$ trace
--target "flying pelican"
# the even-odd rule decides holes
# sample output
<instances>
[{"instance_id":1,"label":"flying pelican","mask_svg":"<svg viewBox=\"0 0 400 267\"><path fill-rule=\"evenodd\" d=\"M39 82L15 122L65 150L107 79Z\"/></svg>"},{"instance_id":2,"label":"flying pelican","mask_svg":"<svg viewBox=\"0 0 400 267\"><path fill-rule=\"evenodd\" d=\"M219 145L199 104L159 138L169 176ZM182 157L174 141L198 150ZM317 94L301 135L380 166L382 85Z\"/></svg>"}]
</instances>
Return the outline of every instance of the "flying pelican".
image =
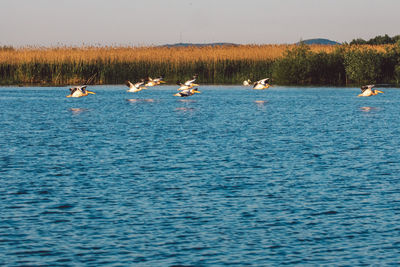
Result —
<instances>
[{"instance_id":1,"label":"flying pelican","mask_svg":"<svg viewBox=\"0 0 400 267\"><path fill-rule=\"evenodd\" d=\"M144 86L151 86L149 87L159 85L162 83L166 83L166 82L162 80L164 79L163 76L160 76L160 77L153 79L151 77L147 77L146 80L146 82Z\"/></svg>"},{"instance_id":2,"label":"flying pelican","mask_svg":"<svg viewBox=\"0 0 400 267\"><path fill-rule=\"evenodd\" d=\"M251 80L249 79L244 81L243 80L243 85L246 86L250 86L251 82Z\"/></svg>"},{"instance_id":3,"label":"flying pelican","mask_svg":"<svg viewBox=\"0 0 400 267\"><path fill-rule=\"evenodd\" d=\"M146 89L148 88L144 87L145 81L143 78L141 81L134 84L132 84L128 79L125 84L130 88L126 91L129 92L138 92L142 90L142 89Z\"/></svg>"},{"instance_id":4,"label":"flying pelican","mask_svg":"<svg viewBox=\"0 0 400 267\"><path fill-rule=\"evenodd\" d=\"M163 79L165 78L163 76L159 76L158 78L153 79L153 81L155 84L156 85L160 85L162 83L166 83Z\"/></svg>"},{"instance_id":5,"label":"flying pelican","mask_svg":"<svg viewBox=\"0 0 400 267\"><path fill-rule=\"evenodd\" d=\"M196 88L191 88L193 89L189 89L183 90L173 95L175 96L186 97L194 95L196 93L202 93Z\"/></svg>"},{"instance_id":6,"label":"flying pelican","mask_svg":"<svg viewBox=\"0 0 400 267\"><path fill-rule=\"evenodd\" d=\"M180 85L180 89L179 87L178 90L187 90L199 85L194 83L197 79L198 78L198 74L195 74L192 78L191 80L187 80L186 82L182 84L180 81L177 81L177 84Z\"/></svg>"},{"instance_id":7,"label":"flying pelican","mask_svg":"<svg viewBox=\"0 0 400 267\"><path fill-rule=\"evenodd\" d=\"M375 85L365 85L367 86L362 86L361 89L362 93L357 96L360 97L368 97L373 95L377 95L379 93L384 93L383 91L377 90L373 90L371 89L375 87Z\"/></svg>"},{"instance_id":8,"label":"flying pelican","mask_svg":"<svg viewBox=\"0 0 400 267\"><path fill-rule=\"evenodd\" d=\"M269 78L265 78L265 79L260 80L254 83L254 85L252 89L259 90L261 90L266 89L270 87L269 82L270 79Z\"/></svg>"},{"instance_id":9,"label":"flying pelican","mask_svg":"<svg viewBox=\"0 0 400 267\"><path fill-rule=\"evenodd\" d=\"M76 98L86 96L89 94L95 94L94 92L87 90L86 89L87 85L83 85L85 86L79 86L73 87L69 89L70 91L70 95L65 96L68 97L72 97Z\"/></svg>"},{"instance_id":10,"label":"flying pelican","mask_svg":"<svg viewBox=\"0 0 400 267\"><path fill-rule=\"evenodd\" d=\"M84 84L85 85L72 87L68 90L70 90L70 94L65 97L72 97L77 98L81 97L86 96L89 94L95 94L94 92L87 90L86 89L87 86L93 79L97 74L98 73L94 73Z\"/></svg>"}]
</instances>

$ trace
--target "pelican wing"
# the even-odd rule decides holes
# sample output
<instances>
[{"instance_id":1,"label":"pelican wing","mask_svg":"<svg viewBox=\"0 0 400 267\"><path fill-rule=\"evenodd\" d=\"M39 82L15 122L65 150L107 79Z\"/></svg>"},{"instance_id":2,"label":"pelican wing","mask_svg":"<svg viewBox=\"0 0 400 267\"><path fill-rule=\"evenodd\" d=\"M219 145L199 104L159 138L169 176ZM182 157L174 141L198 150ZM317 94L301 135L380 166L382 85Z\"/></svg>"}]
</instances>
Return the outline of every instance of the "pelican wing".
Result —
<instances>
[{"instance_id":1,"label":"pelican wing","mask_svg":"<svg viewBox=\"0 0 400 267\"><path fill-rule=\"evenodd\" d=\"M197 80L198 76L197 74L195 75L194 75L192 80L189 80L185 82L185 85L189 85L193 83Z\"/></svg>"},{"instance_id":2,"label":"pelican wing","mask_svg":"<svg viewBox=\"0 0 400 267\"><path fill-rule=\"evenodd\" d=\"M191 95L191 91L189 90L184 90L180 92L180 96L185 97L186 96L190 96Z\"/></svg>"},{"instance_id":3,"label":"pelican wing","mask_svg":"<svg viewBox=\"0 0 400 267\"><path fill-rule=\"evenodd\" d=\"M140 87L141 86L145 84L145 82L142 78L141 82L138 82L134 84L134 88L135 87L139 89Z\"/></svg>"},{"instance_id":4,"label":"pelican wing","mask_svg":"<svg viewBox=\"0 0 400 267\"><path fill-rule=\"evenodd\" d=\"M163 76L158 76L160 77L154 79L152 80L158 82L163 81L164 77Z\"/></svg>"},{"instance_id":5,"label":"pelican wing","mask_svg":"<svg viewBox=\"0 0 400 267\"><path fill-rule=\"evenodd\" d=\"M361 86L361 91L363 92L368 89L371 89L375 87L375 85L364 85L366 86Z\"/></svg>"},{"instance_id":6,"label":"pelican wing","mask_svg":"<svg viewBox=\"0 0 400 267\"><path fill-rule=\"evenodd\" d=\"M259 83L263 85L265 85L269 82L269 78L265 78L265 79L260 80L256 83Z\"/></svg>"},{"instance_id":7,"label":"pelican wing","mask_svg":"<svg viewBox=\"0 0 400 267\"><path fill-rule=\"evenodd\" d=\"M69 89L71 93L71 94L77 91L79 91L84 92L87 86L85 85L83 86L76 86Z\"/></svg>"},{"instance_id":8,"label":"pelican wing","mask_svg":"<svg viewBox=\"0 0 400 267\"><path fill-rule=\"evenodd\" d=\"M133 88L134 86L128 79L125 83L127 87L128 86L129 88Z\"/></svg>"},{"instance_id":9,"label":"pelican wing","mask_svg":"<svg viewBox=\"0 0 400 267\"><path fill-rule=\"evenodd\" d=\"M87 85L82 86L78 87L78 88L83 94L86 90Z\"/></svg>"},{"instance_id":10,"label":"pelican wing","mask_svg":"<svg viewBox=\"0 0 400 267\"><path fill-rule=\"evenodd\" d=\"M254 88L261 83L257 82L254 82L253 87Z\"/></svg>"}]
</instances>

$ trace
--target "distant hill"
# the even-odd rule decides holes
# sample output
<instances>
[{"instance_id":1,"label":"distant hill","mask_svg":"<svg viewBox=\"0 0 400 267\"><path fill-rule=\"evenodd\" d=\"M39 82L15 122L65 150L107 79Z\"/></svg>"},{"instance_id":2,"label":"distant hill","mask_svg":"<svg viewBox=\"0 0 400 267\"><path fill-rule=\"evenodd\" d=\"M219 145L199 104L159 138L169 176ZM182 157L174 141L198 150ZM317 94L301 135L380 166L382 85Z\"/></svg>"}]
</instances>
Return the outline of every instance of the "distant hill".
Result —
<instances>
[{"instance_id":1,"label":"distant hill","mask_svg":"<svg viewBox=\"0 0 400 267\"><path fill-rule=\"evenodd\" d=\"M192 46L197 47L201 47L212 46L210 47L219 46L240 46L240 44L231 43L223 42L218 42L214 43L180 43L170 44L160 45L160 47L188 47ZM327 39L319 38L314 38L316 39L311 39L303 40L295 44L305 43L304 44L310 45L312 44L329 45L341 45L338 42Z\"/></svg>"},{"instance_id":2,"label":"distant hill","mask_svg":"<svg viewBox=\"0 0 400 267\"><path fill-rule=\"evenodd\" d=\"M314 38L316 39L311 39L303 40L295 44L305 43L304 44L310 45L312 44L329 45L341 45L338 42L327 39L319 38Z\"/></svg>"},{"instance_id":3,"label":"distant hill","mask_svg":"<svg viewBox=\"0 0 400 267\"><path fill-rule=\"evenodd\" d=\"M230 43L221 42L219 43L196 43L181 43L171 44L161 45L161 47L186 47L193 46L198 47L215 46L238 46L238 44Z\"/></svg>"}]
</instances>

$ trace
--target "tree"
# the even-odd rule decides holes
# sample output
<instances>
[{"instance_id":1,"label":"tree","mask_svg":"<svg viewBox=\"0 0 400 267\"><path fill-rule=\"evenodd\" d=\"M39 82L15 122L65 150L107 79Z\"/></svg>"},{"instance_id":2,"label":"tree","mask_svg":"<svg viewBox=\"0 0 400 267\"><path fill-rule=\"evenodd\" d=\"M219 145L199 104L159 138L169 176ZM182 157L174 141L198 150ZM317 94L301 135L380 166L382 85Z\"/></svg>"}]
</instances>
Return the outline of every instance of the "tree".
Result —
<instances>
[{"instance_id":1,"label":"tree","mask_svg":"<svg viewBox=\"0 0 400 267\"><path fill-rule=\"evenodd\" d=\"M396 82L399 86L400 82L400 64L399 64L395 66L394 73L394 77L396 81Z\"/></svg>"},{"instance_id":2,"label":"tree","mask_svg":"<svg viewBox=\"0 0 400 267\"><path fill-rule=\"evenodd\" d=\"M367 41L361 38L356 38L358 39L353 39L350 43L350 45L354 45L367 44Z\"/></svg>"},{"instance_id":3,"label":"tree","mask_svg":"<svg viewBox=\"0 0 400 267\"><path fill-rule=\"evenodd\" d=\"M344 62L346 74L351 80L360 84L363 83L375 83L381 75L382 56L379 52L370 49L364 50L354 50L354 49L346 52L344 56Z\"/></svg>"},{"instance_id":4,"label":"tree","mask_svg":"<svg viewBox=\"0 0 400 267\"><path fill-rule=\"evenodd\" d=\"M311 53L310 49L307 45L301 44L291 50L287 50L283 58L277 60L273 67L273 76L276 81L283 84L308 84L310 81L311 66L310 61Z\"/></svg>"}]
</instances>

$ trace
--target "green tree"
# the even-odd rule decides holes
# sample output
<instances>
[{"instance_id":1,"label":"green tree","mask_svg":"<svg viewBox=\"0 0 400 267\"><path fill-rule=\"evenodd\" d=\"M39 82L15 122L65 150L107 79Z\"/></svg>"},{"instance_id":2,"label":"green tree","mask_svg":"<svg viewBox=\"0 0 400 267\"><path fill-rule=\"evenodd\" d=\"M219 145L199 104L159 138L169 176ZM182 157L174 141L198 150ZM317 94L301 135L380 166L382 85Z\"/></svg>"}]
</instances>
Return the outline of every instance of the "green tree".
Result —
<instances>
[{"instance_id":1,"label":"green tree","mask_svg":"<svg viewBox=\"0 0 400 267\"><path fill-rule=\"evenodd\" d=\"M400 64L399 64L395 66L394 73L394 77L396 81L397 85L400 85Z\"/></svg>"},{"instance_id":2,"label":"green tree","mask_svg":"<svg viewBox=\"0 0 400 267\"><path fill-rule=\"evenodd\" d=\"M309 84L311 81L311 63L310 59L312 54L309 47L303 44L299 45L291 50L287 50L283 58L279 59L274 63L272 75L275 81L281 84Z\"/></svg>"},{"instance_id":3,"label":"green tree","mask_svg":"<svg viewBox=\"0 0 400 267\"><path fill-rule=\"evenodd\" d=\"M367 41L361 38L356 38L358 39L353 39L350 43L350 45L354 45L367 44Z\"/></svg>"},{"instance_id":4,"label":"green tree","mask_svg":"<svg viewBox=\"0 0 400 267\"><path fill-rule=\"evenodd\" d=\"M363 51L359 50L350 50L344 54L344 63L346 74L350 80L359 84L364 83L376 83L381 74L382 57L381 53L375 51L375 50L368 49Z\"/></svg>"}]
</instances>

